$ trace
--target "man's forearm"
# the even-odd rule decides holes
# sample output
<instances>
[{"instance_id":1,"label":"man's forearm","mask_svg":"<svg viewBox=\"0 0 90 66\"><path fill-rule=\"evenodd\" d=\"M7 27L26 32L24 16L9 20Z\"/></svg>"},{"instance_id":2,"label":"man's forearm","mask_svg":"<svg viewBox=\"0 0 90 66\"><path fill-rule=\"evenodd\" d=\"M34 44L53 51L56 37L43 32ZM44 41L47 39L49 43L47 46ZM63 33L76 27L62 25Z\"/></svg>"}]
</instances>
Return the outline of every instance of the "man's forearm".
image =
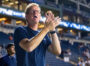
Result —
<instances>
[{"instance_id":1,"label":"man's forearm","mask_svg":"<svg viewBox=\"0 0 90 66\"><path fill-rule=\"evenodd\" d=\"M58 37L56 33L52 34L51 33L52 42L51 49L52 47L52 52L57 55L61 53L61 48L60 43Z\"/></svg>"},{"instance_id":2,"label":"man's forearm","mask_svg":"<svg viewBox=\"0 0 90 66\"><path fill-rule=\"evenodd\" d=\"M38 46L45 36L49 31L48 28L45 27L45 28L41 30L41 32L37 34L37 35L30 39L26 39L28 40L24 42L24 39L21 43L21 47L26 50L26 51L31 52ZM23 45L22 46L22 44L23 44Z\"/></svg>"}]
</instances>

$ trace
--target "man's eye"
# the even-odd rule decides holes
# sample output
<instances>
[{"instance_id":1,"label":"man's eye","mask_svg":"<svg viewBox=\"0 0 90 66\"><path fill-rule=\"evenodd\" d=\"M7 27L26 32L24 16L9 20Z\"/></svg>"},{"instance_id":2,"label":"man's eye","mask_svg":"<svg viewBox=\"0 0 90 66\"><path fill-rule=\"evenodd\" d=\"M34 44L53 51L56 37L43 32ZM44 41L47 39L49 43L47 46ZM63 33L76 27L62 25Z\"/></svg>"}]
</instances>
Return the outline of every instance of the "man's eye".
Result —
<instances>
[{"instance_id":1,"label":"man's eye","mask_svg":"<svg viewBox=\"0 0 90 66\"><path fill-rule=\"evenodd\" d=\"M48 12L47 15L49 15Z\"/></svg>"}]
</instances>

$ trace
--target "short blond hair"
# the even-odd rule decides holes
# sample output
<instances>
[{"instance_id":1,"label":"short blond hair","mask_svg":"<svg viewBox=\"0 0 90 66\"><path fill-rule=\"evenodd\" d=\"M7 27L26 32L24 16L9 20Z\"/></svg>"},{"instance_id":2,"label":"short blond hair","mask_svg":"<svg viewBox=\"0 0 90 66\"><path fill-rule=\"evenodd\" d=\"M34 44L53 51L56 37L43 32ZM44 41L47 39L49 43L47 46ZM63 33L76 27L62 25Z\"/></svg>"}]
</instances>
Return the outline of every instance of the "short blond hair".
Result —
<instances>
[{"instance_id":1,"label":"short blond hair","mask_svg":"<svg viewBox=\"0 0 90 66\"><path fill-rule=\"evenodd\" d=\"M25 10L25 14L28 14L30 9L32 8L30 7L36 6L40 8L40 6L36 3L31 3L28 5L27 6ZM41 12L41 9L40 10Z\"/></svg>"}]
</instances>

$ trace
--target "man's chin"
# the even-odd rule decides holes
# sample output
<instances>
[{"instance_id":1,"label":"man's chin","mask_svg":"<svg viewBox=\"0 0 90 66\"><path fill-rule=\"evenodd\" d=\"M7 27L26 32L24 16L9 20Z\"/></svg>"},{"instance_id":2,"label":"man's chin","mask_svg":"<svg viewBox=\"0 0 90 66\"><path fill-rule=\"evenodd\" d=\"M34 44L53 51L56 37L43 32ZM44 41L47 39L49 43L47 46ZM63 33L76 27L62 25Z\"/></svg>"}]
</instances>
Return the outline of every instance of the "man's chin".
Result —
<instances>
[{"instance_id":1,"label":"man's chin","mask_svg":"<svg viewBox=\"0 0 90 66\"><path fill-rule=\"evenodd\" d=\"M38 21L34 21L34 23L38 24L40 22Z\"/></svg>"},{"instance_id":2,"label":"man's chin","mask_svg":"<svg viewBox=\"0 0 90 66\"><path fill-rule=\"evenodd\" d=\"M15 54L15 52L12 52L12 54Z\"/></svg>"}]
</instances>

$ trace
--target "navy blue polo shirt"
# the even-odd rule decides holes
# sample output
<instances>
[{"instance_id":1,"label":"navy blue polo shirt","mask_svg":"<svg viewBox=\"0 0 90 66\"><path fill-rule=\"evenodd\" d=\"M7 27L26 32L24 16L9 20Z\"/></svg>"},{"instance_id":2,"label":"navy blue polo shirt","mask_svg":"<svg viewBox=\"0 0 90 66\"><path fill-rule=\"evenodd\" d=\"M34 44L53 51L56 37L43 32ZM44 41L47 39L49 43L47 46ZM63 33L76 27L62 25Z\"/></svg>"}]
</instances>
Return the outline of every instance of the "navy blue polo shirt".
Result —
<instances>
[{"instance_id":1,"label":"navy blue polo shirt","mask_svg":"<svg viewBox=\"0 0 90 66\"><path fill-rule=\"evenodd\" d=\"M14 41L16 53L17 62L17 66L45 66L45 58L46 50L48 47L50 43L51 45L51 42L48 36L46 35L38 47L31 52L27 52L19 46L19 43L22 39L27 38L29 39L33 37L39 33L39 31L35 31L29 28L30 27L25 27L21 26L17 28L16 29L14 33Z\"/></svg>"},{"instance_id":2,"label":"navy blue polo shirt","mask_svg":"<svg viewBox=\"0 0 90 66\"><path fill-rule=\"evenodd\" d=\"M16 57L15 56L11 56L7 55L3 57L0 59L0 66L17 66L16 63Z\"/></svg>"}]
</instances>

